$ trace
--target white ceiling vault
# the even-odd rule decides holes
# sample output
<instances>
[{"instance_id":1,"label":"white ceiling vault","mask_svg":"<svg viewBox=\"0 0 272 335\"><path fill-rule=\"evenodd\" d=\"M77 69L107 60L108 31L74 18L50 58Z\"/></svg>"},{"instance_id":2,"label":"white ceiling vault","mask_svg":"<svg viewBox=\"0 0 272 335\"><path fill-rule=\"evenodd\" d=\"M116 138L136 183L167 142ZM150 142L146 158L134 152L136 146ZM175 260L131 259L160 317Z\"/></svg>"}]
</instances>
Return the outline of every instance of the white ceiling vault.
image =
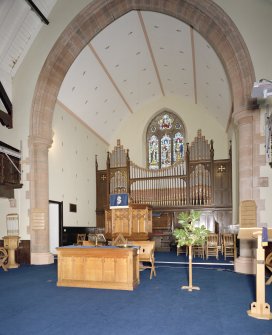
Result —
<instances>
[{"instance_id":1,"label":"white ceiling vault","mask_svg":"<svg viewBox=\"0 0 272 335\"><path fill-rule=\"evenodd\" d=\"M147 103L169 96L175 96L190 100L212 115L226 129L230 117L232 101L227 78L221 63L211 46L194 30L186 24L174 18L159 13L140 11L132 11L113 22L96 36L82 51L70 68L63 82L59 93L58 100L106 141L110 143L113 136L120 123L137 111ZM6 51L18 45L18 35L13 32L7 38L6 48L0 47L0 67L14 75L19 62L14 55ZM1 6L5 5L6 13L12 9L13 18L18 17L15 9L21 1L11 0L1 0L0 11L0 37L7 35L5 31L10 26L1 24ZM42 5L46 17L57 0L35 0L37 6ZM31 30L35 24L25 17L24 24L30 23L27 29ZM23 57L25 50L21 52L20 61ZM20 27L19 21L14 20L8 22L17 22Z\"/></svg>"}]
</instances>

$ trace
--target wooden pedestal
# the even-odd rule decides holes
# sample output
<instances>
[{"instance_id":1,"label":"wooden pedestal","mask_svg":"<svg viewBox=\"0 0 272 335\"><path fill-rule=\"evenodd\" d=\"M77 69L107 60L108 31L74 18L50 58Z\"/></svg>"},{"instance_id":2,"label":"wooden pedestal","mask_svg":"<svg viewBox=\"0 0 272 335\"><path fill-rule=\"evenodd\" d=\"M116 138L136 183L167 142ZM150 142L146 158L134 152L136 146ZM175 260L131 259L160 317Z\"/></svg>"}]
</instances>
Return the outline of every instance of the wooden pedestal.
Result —
<instances>
[{"instance_id":1,"label":"wooden pedestal","mask_svg":"<svg viewBox=\"0 0 272 335\"><path fill-rule=\"evenodd\" d=\"M7 268L18 268L19 266L20 265L16 263L15 258L15 251L18 247L20 238L19 236L5 236L3 237L4 243L4 248L8 250L8 261Z\"/></svg>"},{"instance_id":2,"label":"wooden pedestal","mask_svg":"<svg viewBox=\"0 0 272 335\"><path fill-rule=\"evenodd\" d=\"M251 309L247 311L248 315L255 318L260 319L268 320L272 319L272 315L270 311L270 305L265 302L265 254L264 250L262 246L262 228L256 227L252 227L248 228L240 228L239 234L238 238L245 239L257 239L257 243L256 266L256 301L251 303ZM270 239L272 236L272 229L268 229L268 235Z\"/></svg>"}]
</instances>

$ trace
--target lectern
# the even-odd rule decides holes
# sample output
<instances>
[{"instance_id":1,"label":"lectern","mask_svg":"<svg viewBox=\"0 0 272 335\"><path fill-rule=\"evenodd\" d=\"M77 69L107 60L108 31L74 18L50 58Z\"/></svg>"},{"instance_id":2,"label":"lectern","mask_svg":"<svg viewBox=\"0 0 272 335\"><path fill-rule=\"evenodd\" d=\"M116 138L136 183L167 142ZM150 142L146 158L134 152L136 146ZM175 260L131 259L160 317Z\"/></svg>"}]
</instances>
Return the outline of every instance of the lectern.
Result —
<instances>
[{"instance_id":1,"label":"lectern","mask_svg":"<svg viewBox=\"0 0 272 335\"><path fill-rule=\"evenodd\" d=\"M262 228L256 227L250 228L240 228L238 238L243 239L257 239L256 267L256 301L251 303L251 309L247 311L248 315L255 318L268 320L272 319L272 315L270 312L270 305L265 302L265 252L262 243L263 232ZM272 229L268 229L268 236L271 240L272 236Z\"/></svg>"}]
</instances>

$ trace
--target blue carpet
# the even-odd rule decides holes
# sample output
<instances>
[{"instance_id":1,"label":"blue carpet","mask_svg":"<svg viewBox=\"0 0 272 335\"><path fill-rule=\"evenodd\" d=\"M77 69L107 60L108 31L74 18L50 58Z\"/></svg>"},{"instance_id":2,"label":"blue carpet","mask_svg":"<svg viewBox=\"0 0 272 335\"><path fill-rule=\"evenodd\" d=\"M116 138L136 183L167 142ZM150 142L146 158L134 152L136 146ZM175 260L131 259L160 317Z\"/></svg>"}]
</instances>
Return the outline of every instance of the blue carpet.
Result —
<instances>
[{"instance_id":1,"label":"blue carpet","mask_svg":"<svg viewBox=\"0 0 272 335\"><path fill-rule=\"evenodd\" d=\"M200 257L194 257L192 260L194 266L202 266L204 265L210 267L217 268L221 268L232 269L232 271L234 267L233 258L229 257L225 260L222 254L220 252L219 255L218 260L214 257L210 257L207 259L203 259ZM156 252L155 255L155 259L156 263L160 265L164 264L177 265L188 264L189 260L185 253L177 255L176 251L172 251L170 252Z\"/></svg>"},{"instance_id":2,"label":"blue carpet","mask_svg":"<svg viewBox=\"0 0 272 335\"><path fill-rule=\"evenodd\" d=\"M0 293L1 299L0 312L1 320L0 335L63 335L86 335L120 334L141 335L145 334L154 335L175 335L179 334L186 335L218 334L227 335L242 334L253 335L272 335L272 321L260 320L249 317L246 312L250 307L250 303L255 300L255 276L238 274L229 269L208 267L193 267L193 284L199 286L202 290L190 292L180 289L181 285L187 285L187 265L156 264L157 276L150 281L148 270L140 272L141 283L133 292L125 291L73 288L57 287L57 265L33 266L25 266L5 272L0 269ZM272 285L266 287L266 302L272 305ZM157 254L156 259L168 256Z\"/></svg>"}]
</instances>

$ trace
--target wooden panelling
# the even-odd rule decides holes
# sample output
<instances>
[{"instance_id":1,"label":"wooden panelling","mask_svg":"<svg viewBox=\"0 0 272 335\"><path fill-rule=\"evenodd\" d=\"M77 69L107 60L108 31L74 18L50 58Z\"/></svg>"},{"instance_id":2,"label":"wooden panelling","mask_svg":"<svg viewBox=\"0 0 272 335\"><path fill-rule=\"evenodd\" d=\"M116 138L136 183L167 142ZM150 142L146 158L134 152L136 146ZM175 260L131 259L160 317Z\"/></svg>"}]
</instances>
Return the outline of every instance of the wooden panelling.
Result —
<instances>
[{"instance_id":1,"label":"wooden panelling","mask_svg":"<svg viewBox=\"0 0 272 335\"><path fill-rule=\"evenodd\" d=\"M101 211L100 210L104 211L104 208L106 208L109 206L107 192L107 171L103 170L97 170L96 175L96 183L97 187L96 191L97 197L97 203L96 205L97 211Z\"/></svg>"},{"instance_id":2,"label":"wooden panelling","mask_svg":"<svg viewBox=\"0 0 272 335\"><path fill-rule=\"evenodd\" d=\"M58 280L57 285L60 286L110 289L127 290L133 290L139 283L139 256L136 248L101 247L64 247L62 248L57 248L58 256Z\"/></svg>"},{"instance_id":3,"label":"wooden panelling","mask_svg":"<svg viewBox=\"0 0 272 335\"><path fill-rule=\"evenodd\" d=\"M96 228L94 227L63 227L62 242L62 246L66 246L75 244L77 241L77 234L86 234L86 236L95 232L92 231Z\"/></svg>"},{"instance_id":4,"label":"wooden panelling","mask_svg":"<svg viewBox=\"0 0 272 335\"><path fill-rule=\"evenodd\" d=\"M139 240L139 236L141 239L144 235L146 240L148 237L148 233L152 233L152 210L148 206L142 205L132 205L127 208L122 208L110 209L105 211L105 234L108 239L112 239L112 237L116 235L121 234L126 238L131 239L135 239Z\"/></svg>"},{"instance_id":5,"label":"wooden panelling","mask_svg":"<svg viewBox=\"0 0 272 335\"><path fill-rule=\"evenodd\" d=\"M105 210L103 209L101 210L96 210L96 226L99 228L104 228L105 226Z\"/></svg>"},{"instance_id":6,"label":"wooden panelling","mask_svg":"<svg viewBox=\"0 0 272 335\"><path fill-rule=\"evenodd\" d=\"M158 251L170 251L170 247L172 239L172 221L173 213L165 211L163 212L154 212L152 218L153 229L152 230L152 234L150 234L150 238L155 241L155 250Z\"/></svg>"},{"instance_id":7,"label":"wooden panelling","mask_svg":"<svg viewBox=\"0 0 272 335\"><path fill-rule=\"evenodd\" d=\"M232 206L232 189L231 164L229 160L222 160L218 161L214 161L214 204L215 206L230 207Z\"/></svg>"},{"instance_id":8,"label":"wooden panelling","mask_svg":"<svg viewBox=\"0 0 272 335\"><path fill-rule=\"evenodd\" d=\"M19 246L15 252L15 261L19 264L30 264L30 240L20 240L19 242ZM4 244L3 245L3 240L0 240L0 246L1 248Z\"/></svg>"}]
</instances>

